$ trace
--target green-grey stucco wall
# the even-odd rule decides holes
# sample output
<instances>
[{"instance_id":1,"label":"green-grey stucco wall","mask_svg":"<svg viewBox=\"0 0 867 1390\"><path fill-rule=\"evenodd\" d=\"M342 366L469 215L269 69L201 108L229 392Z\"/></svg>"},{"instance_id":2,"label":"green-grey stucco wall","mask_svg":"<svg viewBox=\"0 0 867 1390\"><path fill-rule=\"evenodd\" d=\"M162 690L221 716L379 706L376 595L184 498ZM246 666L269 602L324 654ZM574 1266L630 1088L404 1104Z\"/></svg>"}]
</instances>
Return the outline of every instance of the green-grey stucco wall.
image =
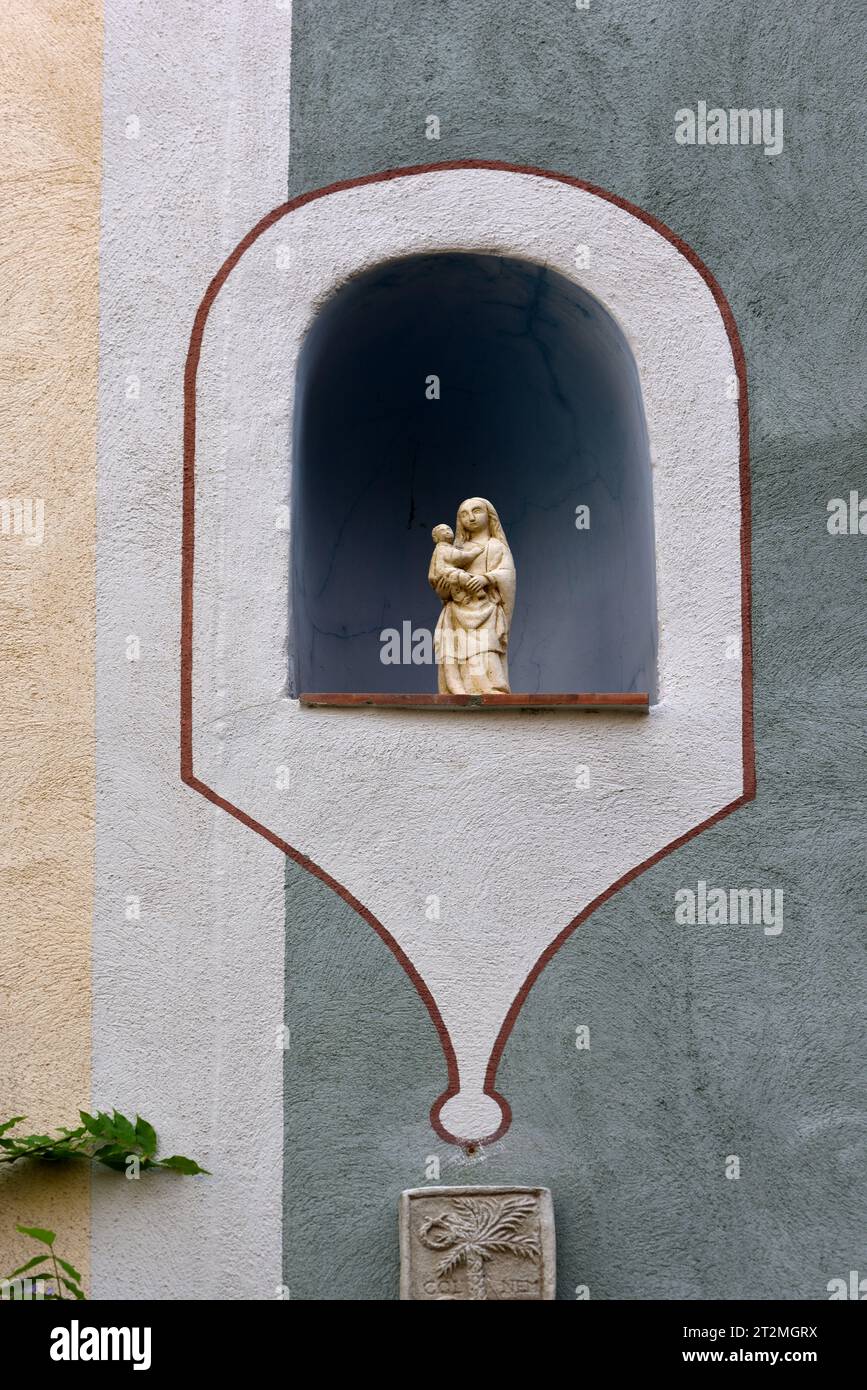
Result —
<instances>
[{"instance_id":1,"label":"green-grey stucco wall","mask_svg":"<svg viewBox=\"0 0 867 1390\"><path fill-rule=\"evenodd\" d=\"M295 1299L388 1299L397 1297L397 1194L425 1183L428 1156L439 1156L441 1181L547 1184L554 1190L560 1299L587 1285L591 1298L827 1299L827 1281L864 1266L864 1016L865 614L863 582L867 537L828 535L827 500L866 487L864 401L863 112L859 95L867 16L858 4L711 3L707 0L592 0L587 12L564 0L447 0L443 2L295 0L293 24L290 194L391 167L476 156L561 170L637 204L683 237L715 275L731 305L744 346L750 388L754 670L757 800L657 864L594 914L548 965L523 1008L500 1065L498 1085L511 1101L515 1120L505 1138L472 1160L440 1141L423 1116L446 1080L439 1040L412 983L368 925L318 881L286 863L287 1017L293 1032L285 1070L285 1281ZM674 141L674 111L697 104L783 108L785 149L771 158L759 147L682 147ZM675 926L674 893L701 880L725 887L768 886L784 889L784 931L767 937L760 926ZM441 140L425 139L426 115L441 119ZM590 1051L575 1049L576 1025L590 1027ZM740 1178L726 1178L727 1156L740 1157Z\"/></svg>"}]
</instances>

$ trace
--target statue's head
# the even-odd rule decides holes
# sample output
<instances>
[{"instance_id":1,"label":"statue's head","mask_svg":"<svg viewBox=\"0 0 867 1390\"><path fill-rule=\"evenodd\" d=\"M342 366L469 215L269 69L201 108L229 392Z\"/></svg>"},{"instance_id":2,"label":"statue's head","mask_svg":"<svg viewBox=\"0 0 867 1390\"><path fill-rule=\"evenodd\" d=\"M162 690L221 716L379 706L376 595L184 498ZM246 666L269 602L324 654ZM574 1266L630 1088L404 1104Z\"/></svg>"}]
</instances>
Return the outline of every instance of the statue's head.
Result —
<instances>
[{"instance_id":1,"label":"statue's head","mask_svg":"<svg viewBox=\"0 0 867 1390\"><path fill-rule=\"evenodd\" d=\"M454 533L451 527L446 524L439 524L432 529L432 539L437 543L451 543L454 539Z\"/></svg>"},{"instance_id":2,"label":"statue's head","mask_svg":"<svg viewBox=\"0 0 867 1390\"><path fill-rule=\"evenodd\" d=\"M475 497L466 500L459 506L455 534L458 545L473 536L480 536L486 532L491 536L497 537L505 542L506 538L496 511L492 504L485 498Z\"/></svg>"}]
</instances>

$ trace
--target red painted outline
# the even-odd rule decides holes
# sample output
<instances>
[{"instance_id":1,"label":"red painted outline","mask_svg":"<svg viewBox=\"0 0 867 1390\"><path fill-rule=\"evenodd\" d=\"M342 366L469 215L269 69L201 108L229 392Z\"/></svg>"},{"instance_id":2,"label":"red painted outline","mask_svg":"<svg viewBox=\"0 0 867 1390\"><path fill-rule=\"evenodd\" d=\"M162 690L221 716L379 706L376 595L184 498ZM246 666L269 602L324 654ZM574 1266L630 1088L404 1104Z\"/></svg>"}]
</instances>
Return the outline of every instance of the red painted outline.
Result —
<instances>
[{"instance_id":1,"label":"red painted outline","mask_svg":"<svg viewBox=\"0 0 867 1390\"><path fill-rule=\"evenodd\" d=\"M363 904L321 867L195 777L192 760L193 589L195 517L196 380L205 325L216 296L240 259L259 237L281 218L312 202L336 192L425 173L466 169L503 171L548 179L585 191L630 213L669 241L703 278L714 298L728 333L739 384L739 460L741 503L742 727L743 792L739 797L622 876L569 922L540 956L511 1005L496 1040L486 1069L485 1094L498 1101L504 1118L497 1130L480 1143L492 1142L503 1136L511 1122L511 1106L495 1088L496 1075L505 1044L526 998L544 968L577 927L616 892L653 865L754 798L756 791L752 685L751 592L751 517L747 383L744 354L732 311L718 282L692 249L673 231L646 211L607 191L565 174L500 161L467 159L395 169L339 182L301 195L273 209L254 226L229 255L208 286L195 317L185 366L184 389L181 635L180 766L182 782L256 832L337 893L373 928L406 971L426 1006L440 1039L447 1065L448 1087L430 1108L431 1126L446 1143L466 1143L447 1132L439 1119L443 1105L459 1091L458 1066L452 1042L429 988L394 938Z\"/></svg>"}]
</instances>

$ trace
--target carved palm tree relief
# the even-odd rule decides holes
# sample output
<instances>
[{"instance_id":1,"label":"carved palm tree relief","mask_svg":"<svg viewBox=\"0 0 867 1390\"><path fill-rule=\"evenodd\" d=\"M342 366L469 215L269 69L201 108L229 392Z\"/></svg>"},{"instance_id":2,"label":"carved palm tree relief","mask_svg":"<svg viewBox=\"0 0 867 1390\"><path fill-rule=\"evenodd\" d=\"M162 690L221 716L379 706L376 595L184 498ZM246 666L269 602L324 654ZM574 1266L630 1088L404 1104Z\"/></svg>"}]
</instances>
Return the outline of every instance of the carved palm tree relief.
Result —
<instances>
[{"instance_id":1,"label":"carved palm tree relief","mask_svg":"<svg viewBox=\"0 0 867 1390\"><path fill-rule=\"evenodd\" d=\"M423 1220L418 1231L418 1238L430 1251L445 1252L436 1269L437 1278L444 1278L463 1265L467 1270L470 1300L486 1300L488 1296L484 1266L497 1254L518 1256L539 1264L542 1255L538 1231L526 1229L529 1217L536 1211L536 1200L529 1196L508 1196L501 1198L453 1198L451 1209L434 1218Z\"/></svg>"}]
</instances>

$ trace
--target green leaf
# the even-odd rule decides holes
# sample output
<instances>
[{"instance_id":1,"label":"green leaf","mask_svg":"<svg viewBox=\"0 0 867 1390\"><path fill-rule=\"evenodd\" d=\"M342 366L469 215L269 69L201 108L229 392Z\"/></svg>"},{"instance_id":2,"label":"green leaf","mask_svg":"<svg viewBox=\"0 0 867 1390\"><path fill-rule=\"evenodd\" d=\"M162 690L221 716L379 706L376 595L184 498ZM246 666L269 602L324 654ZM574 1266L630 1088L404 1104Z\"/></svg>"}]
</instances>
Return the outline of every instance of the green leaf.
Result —
<instances>
[{"instance_id":1,"label":"green leaf","mask_svg":"<svg viewBox=\"0 0 867 1390\"><path fill-rule=\"evenodd\" d=\"M40 1242L50 1247L53 1246L56 1237L56 1233L42 1228L28 1228L17 1224L16 1230L22 1234L27 1235Z\"/></svg>"},{"instance_id":2,"label":"green leaf","mask_svg":"<svg viewBox=\"0 0 867 1390\"><path fill-rule=\"evenodd\" d=\"M62 1277L62 1282L73 1294L76 1299L86 1301L86 1297L83 1291L78 1286L67 1279Z\"/></svg>"},{"instance_id":3,"label":"green leaf","mask_svg":"<svg viewBox=\"0 0 867 1390\"><path fill-rule=\"evenodd\" d=\"M150 1124L137 1115L135 1129L136 1138L144 1154L151 1156L156 1155L158 1144L156 1132Z\"/></svg>"},{"instance_id":4,"label":"green leaf","mask_svg":"<svg viewBox=\"0 0 867 1390\"><path fill-rule=\"evenodd\" d=\"M115 1110L113 1115L114 1130L120 1142L130 1148L137 1148L137 1139L135 1126L124 1116Z\"/></svg>"},{"instance_id":5,"label":"green leaf","mask_svg":"<svg viewBox=\"0 0 867 1390\"><path fill-rule=\"evenodd\" d=\"M70 1277L80 1284L82 1276L72 1265L57 1255L58 1264L70 1275Z\"/></svg>"},{"instance_id":6,"label":"green leaf","mask_svg":"<svg viewBox=\"0 0 867 1390\"><path fill-rule=\"evenodd\" d=\"M154 1166L161 1167L188 1175L195 1175L199 1174L210 1175L209 1171L199 1166L195 1161L180 1155L173 1156L158 1160Z\"/></svg>"},{"instance_id":7,"label":"green leaf","mask_svg":"<svg viewBox=\"0 0 867 1390\"><path fill-rule=\"evenodd\" d=\"M10 1163L22 1158L28 1158L54 1162L79 1156L79 1149L63 1138L53 1139L48 1136L25 1136L19 1142L0 1140L3 1152L0 1152L0 1163Z\"/></svg>"},{"instance_id":8,"label":"green leaf","mask_svg":"<svg viewBox=\"0 0 867 1390\"><path fill-rule=\"evenodd\" d=\"M118 1150L115 1145L98 1153L94 1157L97 1162L113 1171L124 1173L127 1169L127 1150Z\"/></svg>"},{"instance_id":9,"label":"green leaf","mask_svg":"<svg viewBox=\"0 0 867 1390\"><path fill-rule=\"evenodd\" d=\"M90 1157L94 1157L100 1153L107 1150L114 1150L118 1148L116 1140L103 1137L101 1138L90 1136L87 1141L87 1151Z\"/></svg>"},{"instance_id":10,"label":"green leaf","mask_svg":"<svg viewBox=\"0 0 867 1390\"><path fill-rule=\"evenodd\" d=\"M47 1255L43 1255L34 1257L26 1263L12 1272L10 1275L5 1277L10 1280L13 1279L39 1264L51 1258Z\"/></svg>"},{"instance_id":11,"label":"green leaf","mask_svg":"<svg viewBox=\"0 0 867 1390\"><path fill-rule=\"evenodd\" d=\"M139 1160L140 1170L161 1167L187 1175L210 1175L208 1171L193 1160L180 1155L173 1155L165 1159L157 1159L158 1139L155 1128L137 1113L134 1125L125 1115L115 1109L111 1114L98 1110L96 1116L80 1109L81 1127L74 1129L59 1126L55 1136L40 1134L3 1138L5 1132L27 1117L17 1116L0 1124L0 1165L13 1163L22 1158L52 1163L75 1159L93 1160L114 1171L128 1172L128 1159L133 1156Z\"/></svg>"},{"instance_id":12,"label":"green leaf","mask_svg":"<svg viewBox=\"0 0 867 1390\"><path fill-rule=\"evenodd\" d=\"M96 1137L112 1141L116 1138L114 1126L111 1118L107 1113L98 1111L96 1117L83 1111L79 1111L80 1117L86 1129Z\"/></svg>"},{"instance_id":13,"label":"green leaf","mask_svg":"<svg viewBox=\"0 0 867 1390\"><path fill-rule=\"evenodd\" d=\"M116 1172L121 1172L125 1174L130 1171L129 1159L133 1158L137 1160L139 1173L160 1166L158 1161L136 1153L129 1153L125 1150L112 1149L104 1154L100 1154L95 1157L97 1162Z\"/></svg>"}]
</instances>

